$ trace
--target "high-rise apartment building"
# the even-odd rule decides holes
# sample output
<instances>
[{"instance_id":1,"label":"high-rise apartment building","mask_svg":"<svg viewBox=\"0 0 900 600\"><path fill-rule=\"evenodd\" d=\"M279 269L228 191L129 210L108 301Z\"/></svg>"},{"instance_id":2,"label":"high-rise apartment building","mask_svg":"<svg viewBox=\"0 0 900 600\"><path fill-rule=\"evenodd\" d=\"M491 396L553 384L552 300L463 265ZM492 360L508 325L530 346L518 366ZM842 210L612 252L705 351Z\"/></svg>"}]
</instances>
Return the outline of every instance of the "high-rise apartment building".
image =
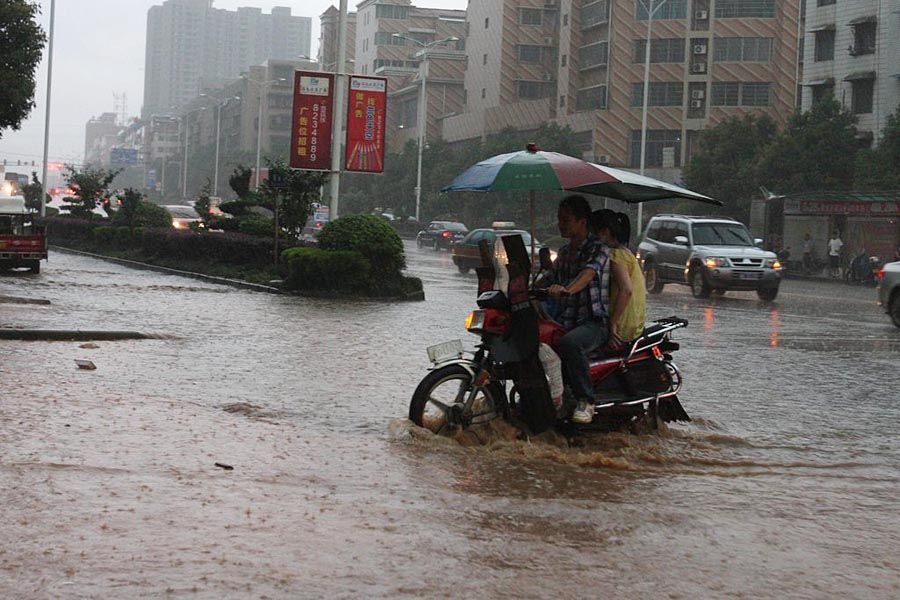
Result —
<instances>
[{"instance_id":1,"label":"high-rise apartment building","mask_svg":"<svg viewBox=\"0 0 900 600\"><path fill-rule=\"evenodd\" d=\"M481 0L468 3L468 27L465 114L444 119L442 133L448 141L463 140L512 127L530 129L550 120L572 127L587 157L618 166L639 168L645 55L650 0ZM751 112L766 113L783 124L796 107L798 71L798 24L800 0L655 0L651 31L646 165L655 175L672 179L689 154L697 132L730 117Z\"/></svg>"},{"instance_id":2,"label":"high-rise apartment building","mask_svg":"<svg viewBox=\"0 0 900 600\"><path fill-rule=\"evenodd\" d=\"M320 34L317 61L321 70L325 71L334 72L338 51L338 32L339 10L331 5L320 17ZM345 72L354 73L356 39L356 13L349 12L346 19Z\"/></svg>"},{"instance_id":3,"label":"high-rise apartment building","mask_svg":"<svg viewBox=\"0 0 900 600\"><path fill-rule=\"evenodd\" d=\"M143 116L165 113L188 102L199 94L203 86L216 85L236 77L250 66L271 59L296 59L309 56L311 51L311 18L292 16L290 8L275 7L270 14L263 14L259 8L238 8L236 12L213 8L213 0L165 0L162 5L152 6L148 12L146 46Z\"/></svg>"},{"instance_id":4,"label":"high-rise apartment building","mask_svg":"<svg viewBox=\"0 0 900 600\"><path fill-rule=\"evenodd\" d=\"M865 140L877 143L889 115L896 111L900 100L900 20L897 4L865 0L807 0L803 53L804 63L802 108L807 111L820 97L833 96L858 118L857 127Z\"/></svg>"}]
</instances>

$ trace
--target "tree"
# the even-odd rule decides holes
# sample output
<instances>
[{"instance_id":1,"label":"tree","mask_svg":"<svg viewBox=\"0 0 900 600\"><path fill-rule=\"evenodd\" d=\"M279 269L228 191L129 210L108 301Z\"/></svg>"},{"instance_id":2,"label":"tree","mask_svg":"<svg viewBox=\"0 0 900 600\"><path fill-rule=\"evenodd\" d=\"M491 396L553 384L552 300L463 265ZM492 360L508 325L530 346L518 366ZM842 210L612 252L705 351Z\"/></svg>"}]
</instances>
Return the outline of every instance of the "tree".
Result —
<instances>
[{"instance_id":1,"label":"tree","mask_svg":"<svg viewBox=\"0 0 900 600\"><path fill-rule=\"evenodd\" d=\"M20 189L25 200L26 206L31 212L40 212L41 204L40 198L43 191L43 187L37 176L36 172L32 172L32 181ZM45 196L45 205L52 200L49 194Z\"/></svg>"},{"instance_id":2,"label":"tree","mask_svg":"<svg viewBox=\"0 0 900 600\"><path fill-rule=\"evenodd\" d=\"M817 101L809 111L795 114L789 121L786 128L763 152L759 162L759 183L778 193L803 191L851 189L853 185L854 162L859 146L856 138L855 117L843 108L834 98Z\"/></svg>"},{"instance_id":3,"label":"tree","mask_svg":"<svg viewBox=\"0 0 900 600\"><path fill-rule=\"evenodd\" d=\"M195 209L203 220L205 222L207 221L210 215L210 200L212 188L212 182L208 177L201 189L194 206Z\"/></svg>"},{"instance_id":4,"label":"tree","mask_svg":"<svg viewBox=\"0 0 900 600\"><path fill-rule=\"evenodd\" d=\"M229 178L229 185L238 197L240 199L244 199L249 195L250 191L249 183L252 176L252 171L248 167L238 164Z\"/></svg>"},{"instance_id":5,"label":"tree","mask_svg":"<svg viewBox=\"0 0 900 600\"><path fill-rule=\"evenodd\" d=\"M745 222L749 222L751 198L758 190L758 161L762 151L776 138L777 126L768 115L747 114L741 117L732 117L701 133L697 146L683 172L684 183L691 189L725 202L724 211Z\"/></svg>"},{"instance_id":6,"label":"tree","mask_svg":"<svg viewBox=\"0 0 900 600\"><path fill-rule=\"evenodd\" d=\"M311 213L312 203L318 200L320 188L325 183L325 173L292 170L280 159L267 159L266 163L268 168L269 178L260 185L260 204L265 207L278 213L279 227L294 237L300 233ZM276 187L271 184L275 181L283 182L283 187Z\"/></svg>"},{"instance_id":7,"label":"tree","mask_svg":"<svg viewBox=\"0 0 900 600\"><path fill-rule=\"evenodd\" d=\"M69 188L74 191L74 196L65 198L66 205L62 208L69 211L72 215L90 219L94 217L94 210L103 203L108 203L110 193L109 186L120 171L111 171L101 168L94 168L88 167L80 171L76 169L71 165L66 165L66 171L64 178Z\"/></svg>"},{"instance_id":8,"label":"tree","mask_svg":"<svg viewBox=\"0 0 900 600\"><path fill-rule=\"evenodd\" d=\"M0 138L4 129L17 130L35 105L34 101L35 85L35 71L40 61L46 36L36 20L39 13L39 6L23 0L4 0L0 5Z\"/></svg>"},{"instance_id":9,"label":"tree","mask_svg":"<svg viewBox=\"0 0 900 600\"><path fill-rule=\"evenodd\" d=\"M886 125L882 133L882 138L875 149L860 151L855 164L854 187L863 190L881 190L900 189L900 132L900 106L897 111L888 117Z\"/></svg>"}]
</instances>

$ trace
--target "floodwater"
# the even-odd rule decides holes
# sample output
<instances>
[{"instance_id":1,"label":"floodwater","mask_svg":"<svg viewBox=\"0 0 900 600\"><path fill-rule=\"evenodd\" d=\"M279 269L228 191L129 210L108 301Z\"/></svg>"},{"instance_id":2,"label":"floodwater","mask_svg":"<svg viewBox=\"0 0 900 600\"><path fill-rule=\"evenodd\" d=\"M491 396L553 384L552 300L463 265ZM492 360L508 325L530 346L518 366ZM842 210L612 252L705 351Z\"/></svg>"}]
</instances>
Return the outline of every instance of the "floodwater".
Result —
<instances>
[{"instance_id":1,"label":"floodwater","mask_svg":"<svg viewBox=\"0 0 900 600\"><path fill-rule=\"evenodd\" d=\"M136 330L162 338L96 344L0 341L0 506L0 598L304 598L309 597L900 598L900 334L875 305L873 289L788 281L772 306L742 292L702 302L674 285L649 300L650 316L682 315L692 323L679 333L676 360L686 376L681 402L696 421L652 435L608 435L590 439L585 448L569 449L548 441L517 442L501 430L485 445L465 446L411 427L405 419L409 397L427 367L425 346L458 337L471 346L462 321L474 303L475 277L456 273L446 253L407 247L410 271L424 279L427 302L402 304L324 300L262 294L55 253L40 276L0 276L0 295L51 300L51 305L0 303L0 327ZM92 360L96 371L78 370L73 359Z\"/></svg>"}]
</instances>

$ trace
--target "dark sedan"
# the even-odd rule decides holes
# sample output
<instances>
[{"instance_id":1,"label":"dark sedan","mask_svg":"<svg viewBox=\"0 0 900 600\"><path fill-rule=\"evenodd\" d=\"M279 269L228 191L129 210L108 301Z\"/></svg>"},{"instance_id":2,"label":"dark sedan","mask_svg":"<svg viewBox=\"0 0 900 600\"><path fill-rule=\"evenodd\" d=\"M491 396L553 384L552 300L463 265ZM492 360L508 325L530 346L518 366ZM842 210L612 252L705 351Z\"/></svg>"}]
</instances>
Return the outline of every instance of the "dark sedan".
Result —
<instances>
[{"instance_id":1,"label":"dark sedan","mask_svg":"<svg viewBox=\"0 0 900 600\"><path fill-rule=\"evenodd\" d=\"M426 247L430 247L434 249L438 249L442 248L449 249L452 244L461 240L465 237L468 231L465 225L459 222L441 221L431 221L428 226L417 234L416 241L419 248Z\"/></svg>"},{"instance_id":2,"label":"dark sedan","mask_svg":"<svg viewBox=\"0 0 900 600\"><path fill-rule=\"evenodd\" d=\"M452 251L452 260L462 274L481 265L481 257L479 246L480 240L486 240L492 249L496 237L516 234L520 235L527 249L531 247L531 236L527 231L511 229L476 229L471 232L462 240L454 244ZM535 239L535 253L544 246ZM533 258L533 265L538 265L537 254ZM551 260L555 259L556 253L551 251Z\"/></svg>"}]
</instances>

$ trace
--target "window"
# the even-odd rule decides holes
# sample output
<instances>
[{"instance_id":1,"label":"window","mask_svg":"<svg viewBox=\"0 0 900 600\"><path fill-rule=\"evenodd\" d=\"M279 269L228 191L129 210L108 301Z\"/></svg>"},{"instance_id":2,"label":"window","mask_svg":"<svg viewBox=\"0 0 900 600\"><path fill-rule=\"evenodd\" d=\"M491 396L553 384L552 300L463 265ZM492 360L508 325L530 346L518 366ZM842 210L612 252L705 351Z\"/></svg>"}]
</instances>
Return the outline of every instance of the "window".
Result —
<instances>
[{"instance_id":1,"label":"window","mask_svg":"<svg viewBox=\"0 0 900 600\"><path fill-rule=\"evenodd\" d=\"M486 96L486 90L487 89L483 88L481 90L481 97L483 100Z\"/></svg>"},{"instance_id":2,"label":"window","mask_svg":"<svg viewBox=\"0 0 900 600\"><path fill-rule=\"evenodd\" d=\"M649 91L648 106L681 106L683 103L683 82L650 82L649 87ZM632 107L643 106L643 83L633 83L632 92Z\"/></svg>"},{"instance_id":3,"label":"window","mask_svg":"<svg viewBox=\"0 0 900 600\"><path fill-rule=\"evenodd\" d=\"M653 220L649 226L646 235L649 239L659 240L659 236L662 228L663 221L659 220Z\"/></svg>"},{"instance_id":4,"label":"window","mask_svg":"<svg viewBox=\"0 0 900 600\"><path fill-rule=\"evenodd\" d=\"M867 114L873 112L874 79L861 79L852 81L852 110L853 114Z\"/></svg>"},{"instance_id":5,"label":"window","mask_svg":"<svg viewBox=\"0 0 900 600\"><path fill-rule=\"evenodd\" d=\"M606 65L608 61L608 42L601 42L588 46L584 46L579 49L579 69L585 69Z\"/></svg>"},{"instance_id":6,"label":"window","mask_svg":"<svg viewBox=\"0 0 900 600\"><path fill-rule=\"evenodd\" d=\"M823 84L811 86L812 88L812 98L813 104L823 99L833 97L834 93L834 83L823 83Z\"/></svg>"},{"instance_id":7,"label":"window","mask_svg":"<svg viewBox=\"0 0 900 600\"><path fill-rule=\"evenodd\" d=\"M376 4L376 18L395 19L407 19L409 6L404 6L388 4Z\"/></svg>"},{"instance_id":8,"label":"window","mask_svg":"<svg viewBox=\"0 0 900 600\"><path fill-rule=\"evenodd\" d=\"M484 28L487 29L489 28L489 19L487 16L484 21Z\"/></svg>"},{"instance_id":9,"label":"window","mask_svg":"<svg viewBox=\"0 0 900 600\"><path fill-rule=\"evenodd\" d=\"M832 27L815 32L815 49L814 62L830 61L834 59L835 39L835 29Z\"/></svg>"},{"instance_id":10,"label":"window","mask_svg":"<svg viewBox=\"0 0 900 600\"><path fill-rule=\"evenodd\" d=\"M536 81L517 81L517 97L524 99L539 99L545 97L546 86L545 86L544 82Z\"/></svg>"},{"instance_id":11,"label":"window","mask_svg":"<svg viewBox=\"0 0 900 600\"><path fill-rule=\"evenodd\" d=\"M771 105L770 94L771 84L767 82L713 82L712 86L711 101L711 106L767 106Z\"/></svg>"},{"instance_id":12,"label":"window","mask_svg":"<svg viewBox=\"0 0 900 600\"><path fill-rule=\"evenodd\" d=\"M562 67L566 67L567 65L567 56L568 55L564 54L561 57L561 65Z\"/></svg>"},{"instance_id":13,"label":"window","mask_svg":"<svg viewBox=\"0 0 900 600\"><path fill-rule=\"evenodd\" d=\"M543 47L536 45L517 45L517 51L518 61L521 63L540 63L543 56Z\"/></svg>"},{"instance_id":14,"label":"window","mask_svg":"<svg viewBox=\"0 0 900 600\"><path fill-rule=\"evenodd\" d=\"M569 16L568 14L564 14L563 17L563 25L564 27L569 25Z\"/></svg>"},{"instance_id":15,"label":"window","mask_svg":"<svg viewBox=\"0 0 900 600\"><path fill-rule=\"evenodd\" d=\"M564 95L560 95L559 98L559 107L561 108L565 107L565 101L566 97Z\"/></svg>"},{"instance_id":16,"label":"window","mask_svg":"<svg viewBox=\"0 0 900 600\"><path fill-rule=\"evenodd\" d=\"M406 46L408 43L406 39L399 37L394 37L392 33L388 32L376 32L375 35L374 42L376 46L381 45L385 45Z\"/></svg>"},{"instance_id":17,"label":"window","mask_svg":"<svg viewBox=\"0 0 900 600\"><path fill-rule=\"evenodd\" d=\"M519 8L519 23L522 25L529 25L538 26L542 25L543 12L541 9L523 8Z\"/></svg>"},{"instance_id":18,"label":"window","mask_svg":"<svg viewBox=\"0 0 900 600\"><path fill-rule=\"evenodd\" d=\"M601 0L596 2L587 3L581 7L581 29L583 30L608 22L609 6L608 0Z\"/></svg>"},{"instance_id":19,"label":"window","mask_svg":"<svg viewBox=\"0 0 900 600\"><path fill-rule=\"evenodd\" d=\"M817 0L817 6L820 7L824 6L833 5L836 3L836 0Z\"/></svg>"},{"instance_id":20,"label":"window","mask_svg":"<svg viewBox=\"0 0 900 600\"><path fill-rule=\"evenodd\" d=\"M650 63L682 63L685 59L685 40L681 38L666 38L664 39L652 39L650 49ZM634 41L634 50L633 63L645 63L646 40L642 39Z\"/></svg>"},{"instance_id":21,"label":"window","mask_svg":"<svg viewBox=\"0 0 900 600\"><path fill-rule=\"evenodd\" d=\"M576 111L582 111L598 109L605 109L607 105L607 95L606 86L601 85L589 88L579 89L576 96Z\"/></svg>"},{"instance_id":22,"label":"window","mask_svg":"<svg viewBox=\"0 0 900 600\"><path fill-rule=\"evenodd\" d=\"M646 151L645 162L648 167L661 167L663 163L663 149L667 147L674 147L675 157L675 165L680 167L681 135L681 130L648 130L646 138ZM640 167L641 135L641 130L631 130L629 167Z\"/></svg>"},{"instance_id":23,"label":"window","mask_svg":"<svg viewBox=\"0 0 900 600\"><path fill-rule=\"evenodd\" d=\"M876 36L876 24L874 20L858 23L853 25L854 35L854 42L850 49L850 54L853 56L872 54L875 52Z\"/></svg>"},{"instance_id":24,"label":"window","mask_svg":"<svg viewBox=\"0 0 900 600\"><path fill-rule=\"evenodd\" d=\"M676 19L682 19L686 18L686 14L687 0L669 0L664 4L660 4L659 0L636 0L636 5L635 14L637 20L647 20L648 16L648 6L652 6L655 12L653 14L653 20ZM729 0L717 0L726 2ZM660 8L656 9L657 5Z\"/></svg>"},{"instance_id":25,"label":"window","mask_svg":"<svg viewBox=\"0 0 900 600\"><path fill-rule=\"evenodd\" d=\"M772 55L773 38L762 38L716 37L714 41L714 60L718 62L770 62Z\"/></svg>"},{"instance_id":26,"label":"window","mask_svg":"<svg viewBox=\"0 0 900 600\"><path fill-rule=\"evenodd\" d=\"M715 18L745 18L749 17L766 18L774 18L775 0L716 0L715 7Z\"/></svg>"}]
</instances>

